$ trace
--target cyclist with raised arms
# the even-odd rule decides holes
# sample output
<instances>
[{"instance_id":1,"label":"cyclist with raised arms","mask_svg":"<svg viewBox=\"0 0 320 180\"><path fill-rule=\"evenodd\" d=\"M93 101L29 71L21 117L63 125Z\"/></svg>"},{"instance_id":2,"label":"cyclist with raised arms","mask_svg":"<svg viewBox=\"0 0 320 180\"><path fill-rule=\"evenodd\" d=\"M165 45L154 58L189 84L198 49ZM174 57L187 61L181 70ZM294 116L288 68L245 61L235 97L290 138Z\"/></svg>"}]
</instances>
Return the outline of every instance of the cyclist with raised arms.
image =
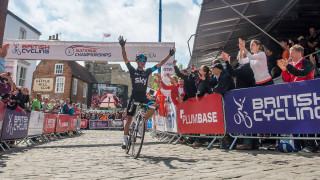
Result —
<instances>
[{"instance_id":1,"label":"cyclist with raised arms","mask_svg":"<svg viewBox=\"0 0 320 180\"><path fill-rule=\"evenodd\" d=\"M148 100L147 96L146 95L147 85L148 79L150 74L155 71L169 60L169 58L175 54L175 50L174 46L173 48L169 50L169 55L163 59L160 63L156 65L151 68L144 70L145 65L147 61L147 57L143 54L136 56L136 61L138 65L137 69L133 68L131 64L127 58L125 47L126 40L123 39L123 35L118 38L120 44L122 48L122 53L124 61L129 71L132 84L132 91L131 95L127 109L127 121L124 128L124 132L123 143L122 148L125 149L126 148L127 138L129 131L130 125L132 121L132 117L133 117L136 111L136 105L135 105L131 108L132 101L137 102L148 104L148 105L153 103L153 101ZM151 108L145 113L145 115L144 116L146 120L150 118L155 112L155 110Z\"/></svg>"}]
</instances>

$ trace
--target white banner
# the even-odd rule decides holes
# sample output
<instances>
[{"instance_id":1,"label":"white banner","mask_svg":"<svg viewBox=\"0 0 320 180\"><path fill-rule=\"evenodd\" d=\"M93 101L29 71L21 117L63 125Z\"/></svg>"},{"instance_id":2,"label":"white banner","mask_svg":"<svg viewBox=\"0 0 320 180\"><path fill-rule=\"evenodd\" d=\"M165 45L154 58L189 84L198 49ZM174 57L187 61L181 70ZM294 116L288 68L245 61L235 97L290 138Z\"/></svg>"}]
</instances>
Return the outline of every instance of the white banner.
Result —
<instances>
[{"instance_id":1,"label":"white banner","mask_svg":"<svg viewBox=\"0 0 320 180\"><path fill-rule=\"evenodd\" d=\"M42 112L36 111L32 111L30 117L28 132L28 136L41 135L43 130L44 120L44 113Z\"/></svg>"},{"instance_id":2,"label":"white banner","mask_svg":"<svg viewBox=\"0 0 320 180\"><path fill-rule=\"evenodd\" d=\"M91 61L123 61L121 47L118 42L89 42L55 41L25 40L4 40L4 44L11 44L7 55L7 59L41 60L48 60ZM145 54L149 61L158 62L165 58L169 53L169 49L176 45L172 42L165 43L161 42L126 42L126 48L127 56L130 61L135 61L136 55L141 54ZM171 63L174 59L174 57L171 57Z\"/></svg>"},{"instance_id":3,"label":"white banner","mask_svg":"<svg viewBox=\"0 0 320 180\"><path fill-rule=\"evenodd\" d=\"M177 117L176 106L172 103L166 102L165 105L166 106L168 110L167 115L166 117L161 116L158 114L155 115L156 126L156 130L159 131L169 132L173 132L177 133ZM171 97L169 97L170 99L171 101Z\"/></svg>"}]
</instances>

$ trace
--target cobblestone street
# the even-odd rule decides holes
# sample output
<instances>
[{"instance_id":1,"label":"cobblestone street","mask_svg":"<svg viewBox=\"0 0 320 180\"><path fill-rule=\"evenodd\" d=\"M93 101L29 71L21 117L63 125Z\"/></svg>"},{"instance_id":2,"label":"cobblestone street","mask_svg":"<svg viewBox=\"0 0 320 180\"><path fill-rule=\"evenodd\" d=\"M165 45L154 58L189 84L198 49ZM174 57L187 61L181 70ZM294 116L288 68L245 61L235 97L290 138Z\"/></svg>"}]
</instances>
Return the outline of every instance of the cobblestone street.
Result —
<instances>
[{"instance_id":1,"label":"cobblestone street","mask_svg":"<svg viewBox=\"0 0 320 180\"><path fill-rule=\"evenodd\" d=\"M214 148L208 151L205 147L197 148L192 148L185 145L174 145L154 139L147 132L144 146L139 159L134 159L124 153L120 146L122 139L122 131L112 131L92 130L90 131L84 131L82 135L50 142L34 146L30 148L18 148L10 152L0 154L0 179L126 179L130 178L137 179L220 179L230 178L251 179L318 179L320 175L320 161L319 154L302 155L297 153L283 153L265 150L253 151L240 151L234 150L230 151Z\"/></svg>"}]
</instances>

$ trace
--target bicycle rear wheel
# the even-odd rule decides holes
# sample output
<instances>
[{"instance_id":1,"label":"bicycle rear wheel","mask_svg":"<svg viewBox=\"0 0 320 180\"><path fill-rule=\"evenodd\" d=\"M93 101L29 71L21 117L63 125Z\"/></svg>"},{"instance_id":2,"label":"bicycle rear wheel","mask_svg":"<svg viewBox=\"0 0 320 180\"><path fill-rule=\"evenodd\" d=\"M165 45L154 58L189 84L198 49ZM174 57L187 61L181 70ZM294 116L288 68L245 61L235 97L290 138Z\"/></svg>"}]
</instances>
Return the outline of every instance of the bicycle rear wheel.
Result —
<instances>
[{"instance_id":1,"label":"bicycle rear wheel","mask_svg":"<svg viewBox=\"0 0 320 180\"><path fill-rule=\"evenodd\" d=\"M145 133L145 121L143 115L140 113L137 117L137 123L133 130L133 137L132 135L133 140L131 146L132 151L132 155L135 159L138 158L141 151L144 139Z\"/></svg>"}]
</instances>

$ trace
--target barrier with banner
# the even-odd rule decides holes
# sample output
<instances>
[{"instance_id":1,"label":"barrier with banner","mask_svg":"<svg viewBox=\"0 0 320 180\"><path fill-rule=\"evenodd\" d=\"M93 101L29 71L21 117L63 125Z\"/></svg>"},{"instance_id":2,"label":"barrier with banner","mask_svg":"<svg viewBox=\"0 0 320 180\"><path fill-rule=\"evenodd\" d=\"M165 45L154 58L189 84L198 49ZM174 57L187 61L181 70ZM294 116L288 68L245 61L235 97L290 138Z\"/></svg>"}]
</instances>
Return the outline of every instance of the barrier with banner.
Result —
<instances>
[{"instance_id":1,"label":"barrier with banner","mask_svg":"<svg viewBox=\"0 0 320 180\"><path fill-rule=\"evenodd\" d=\"M27 136L30 136L41 135L43 131L44 123L44 113L39 111L32 111L30 117L29 126L28 128L28 132Z\"/></svg>"},{"instance_id":2,"label":"barrier with banner","mask_svg":"<svg viewBox=\"0 0 320 180\"><path fill-rule=\"evenodd\" d=\"M224 123L224 119L222 103L221 94L211 94L201 98L200 101L197 101L196 98L192 98L177 106L178 131L178 133L189 134L225 134Z\"/></svg>"},{"instance_id":3,"label":"barrier with banner","mask_svg":"<svg viewBox=\"0 0 320 180\"><path fill-rule=\"evenodd\" d=\"M107 120L109 121L108 126L108 128L115 129L123 129L124 125L123 121L119 119L114 119L116 120Z\"/></svg>"},{"instance_id":4,"label":"barrier with banner","mask_svg":"<svg viewBox=\"0 0 320 180\"><path fill-rule=\"evenodd\" d=\"M87 126L88 120L86 119L81 119L81 128L87 128Z\"/></svg>"},{"instance_id":5,"label":"barrier with banner","mask_svg":"<svg viewBox=\"0 0 320 180\"><path fill-rule=\"evenodd\" d=\"M154 116L155 118L153 119L154 123L157 128L158 131L169 132L177 133L178 132L177 125L177 114L176 107L172 102L171 97L168 97L170 102L165 102L164 105L164 112L166 113L159 113L159 112Z\"/></svg>"},{"instance_id":6,"label":"barrier with banner","mask_svg":"<svg viewBox=\"0 0 320 180\"><path fill-rule=\"evenodd\" d=\"M1 138L2 130L4 118L6 110L6 105L5 104L0 102L0 140Z\"/></svg>"},{"instance_id":7,"label":"barrier with banner","mask_svg":"<svg viewBox=\"0 0 320 180\"><path fill-rule=\"evenodd\" d=\"M75 131L77 127L77 118L79 118L75 115L69 115L69 122L68 131Z\"/></svg>"},{"instance_id":8,"label":"barrier with banner","mask_svg":"<svg viewBox=\"0 0 320 180\"><path fill-rule=\"evenodd\" d=\"M55 114L45 114L44 117L44 121L43 130L42 134L50 134L55 132L56 124L57 115Z\"/></svg>"},{"instance_id":9,"label":"barrier with banner","mask_svg":"<svg viewBox=\"0 0 320 180\"><path fill-rule=\"evenodd\" d=\"M6 109L5 112L3 124L2 129L1 141L5 140L20 139L24 138L27 136L28 132L28 128L30 116L30 112L25 115L17 111Z\"/></svg>"},{"instance_id":10,"label":"barrier with banner","mask_svg":"<svg viewBox=\"0 0 320 180\"><path fill-rule=\"evenodd\" d=\"M81 119L78 115L77 118L76 132L77 130L78 132L81 128Z\"/></svg>"},{"instance_id":11,"label":"barrier with banner","mask_svg":"<svg viewBox=\"0 0 320 180\"><path fill-rule=\"evenodd\" d=\"M106 121L94 120L90 120L89 123L89 129L107 129L108 127L108 121L104 120Z\"/></svg>"},{"instance_id":12,"label":"barrier with banner","mask_svg":"<svg viewBox=\"0 0 320 180\"><path fill-rule=\"evenodd\" d=\"M59 115L58 116L56 126L56 132L67 132L69 128L69 116L71 115L65 115L61 114Z\"/></svg>"},{"instance_id":13,"label":"barrier with banner","mask_svg":"<svg viewBox=\"0 0 320 180\"><path fill-rule=\"evenodd\" d=\"M230 91L225 94L225 113L226 117L227 133L241 133L284 134L320 134L320 80L310 80L291 83L266 86Z\"/></svg>"}]
</instances>

